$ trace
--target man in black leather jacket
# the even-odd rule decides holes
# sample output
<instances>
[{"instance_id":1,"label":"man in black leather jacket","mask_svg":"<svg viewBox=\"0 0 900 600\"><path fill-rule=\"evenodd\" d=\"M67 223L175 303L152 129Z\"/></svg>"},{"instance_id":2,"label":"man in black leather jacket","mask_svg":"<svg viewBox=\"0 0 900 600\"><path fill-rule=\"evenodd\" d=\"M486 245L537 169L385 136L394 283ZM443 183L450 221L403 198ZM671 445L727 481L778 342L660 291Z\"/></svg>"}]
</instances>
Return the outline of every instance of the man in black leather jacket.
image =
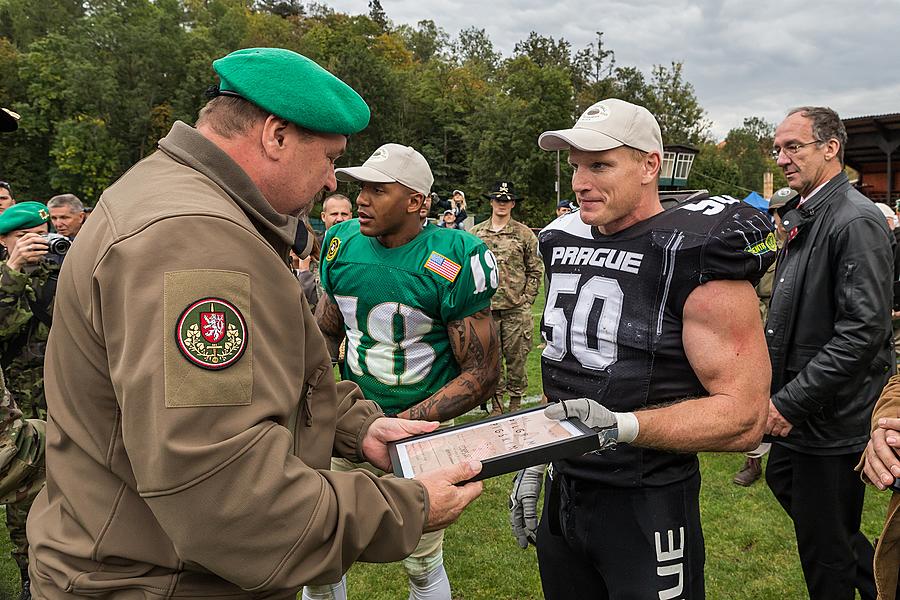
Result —
<instances>
[{"instance_id":1,"label":"man in black leather jacket","mask_svg":"<svg viewBox=\"0 0 900 600\"><path fill-rule=\"evenodd\" d=\"M794 523L800 557L810 599L852 599L856 588L863 599L876 598L872 572L873 547L859 530L864 493L863 485L853 468L868 439L871 411L893 368L891 329L893 239L879 210L851 186L843 170L843 153L847 137L837 113L828 108L806 107L792 110L777 129L774 140L778 164L799 196L779 210L788 239L778 256L774 287L765 329L772 365L772 394L766 431L774 442L765 480Z\"/></svg>"}]
</instances>

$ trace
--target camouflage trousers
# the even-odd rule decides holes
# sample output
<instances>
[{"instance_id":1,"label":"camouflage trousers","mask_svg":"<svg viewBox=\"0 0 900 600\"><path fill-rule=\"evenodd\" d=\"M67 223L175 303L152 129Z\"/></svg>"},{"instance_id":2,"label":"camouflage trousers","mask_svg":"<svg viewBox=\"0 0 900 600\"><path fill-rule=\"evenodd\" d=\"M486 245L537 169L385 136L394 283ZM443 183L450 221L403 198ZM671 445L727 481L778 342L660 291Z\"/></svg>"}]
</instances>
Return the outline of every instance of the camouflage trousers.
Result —
<instances>
[{"instance_id":1,"label":"camouflage trousers","mask_svg":"<svg viewBox=\"0 0 900 600\"><path fill-rule=\"evenodd\" d=\"M7 527L13 547L12 555L20 570L26 570L28 565L28 543L26 535L26 524L28 513L37 494L43 488L46 476L44 459L45 447L45 422L40 420L19 420L6 428L6 435L0 435L0 456L6 457L0 469L0 503L5 504ZM13 450L15 454L7 454Z\"/></svg>"},{"instance_id":2,"label":"camouflage trousers","mask_svg":"<svg viewBox=\"0 0 900 600\"><path fill-rule=\"evenodd\" d=\"M526 366L526 361L532 345L533 322L530 305L504 310L492 310L492 316L497 326L500 341L502 360L500 378L492 402L494 414L503 411L503 396L508 393L510 399L509 410L513 411L518 409L528 385Z\"/></svg>"}]
</instances>

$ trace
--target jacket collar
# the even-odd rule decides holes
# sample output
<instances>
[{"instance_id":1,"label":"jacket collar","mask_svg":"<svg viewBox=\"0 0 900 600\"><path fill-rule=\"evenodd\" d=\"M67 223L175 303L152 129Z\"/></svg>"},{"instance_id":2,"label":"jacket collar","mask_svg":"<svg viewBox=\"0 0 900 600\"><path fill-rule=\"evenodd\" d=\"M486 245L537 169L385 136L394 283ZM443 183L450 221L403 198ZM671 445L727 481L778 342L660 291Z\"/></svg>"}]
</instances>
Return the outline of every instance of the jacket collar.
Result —
<instances>
[{"instance_id":1,"label":"jacket collar","mask_svg":"<svg viewBox=\"0 0 900 600\"><path fill-rule=\"evenodd\" d=\"M797 207L800 200L799 196L794 199L779 210L784 228L788 231L796 227L802 227L816 218L817 214L821 213L830 203L835 193L849 185L849 180L842 170L801 206Z\"/></svg>"},{"instance_id":2,"label":"jacket collar","mask_svg":"<svg viewBox=\"0 0 900 600\"><path fill-rule=\"evenodd\" d=\"M256 228L274 248L292 247L297 255L304 259L311 250L313 241L305 226L297 217L282 215L274 210L245 171L222 150L192 127L180 121L176 121L167 136L159 141L159 148L172 158L200 172L222 188L253 222Z\"/></svg>"}]
</instances>

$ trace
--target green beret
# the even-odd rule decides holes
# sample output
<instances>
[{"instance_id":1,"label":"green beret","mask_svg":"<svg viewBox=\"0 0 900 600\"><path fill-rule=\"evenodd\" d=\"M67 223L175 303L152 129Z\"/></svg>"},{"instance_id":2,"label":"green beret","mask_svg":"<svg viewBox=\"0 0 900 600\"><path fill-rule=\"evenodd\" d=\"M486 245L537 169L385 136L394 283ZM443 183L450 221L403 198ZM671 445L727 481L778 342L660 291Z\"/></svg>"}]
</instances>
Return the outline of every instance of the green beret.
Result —
<instances>
[{"instance_id":1,"label":"green beret","mask_svg":"<svg viewBox=\"0 0 900 600\"><path fill-rule=\"evenodd\" d=\"M48 209L44 204L32 201L28 201L15 204L4 211L0 216L0 234L6 234L12 231L34 227L48 222L50 218Z\"/></svg>"},{"instance_id":2,"label":"green beret","mask_svg":"<svg viewBox=\"0 0 900 600\"><path fill-rule=\"evenodd\" d=\"M220 78L219 91L237 94L268 112L312 131L350 135L363 130L368 124L370 117L369 107L355 90L313 61L295 52L278 48L251 48L236 51L213 62L213 67Z\"/></svg>"}]
</instances>

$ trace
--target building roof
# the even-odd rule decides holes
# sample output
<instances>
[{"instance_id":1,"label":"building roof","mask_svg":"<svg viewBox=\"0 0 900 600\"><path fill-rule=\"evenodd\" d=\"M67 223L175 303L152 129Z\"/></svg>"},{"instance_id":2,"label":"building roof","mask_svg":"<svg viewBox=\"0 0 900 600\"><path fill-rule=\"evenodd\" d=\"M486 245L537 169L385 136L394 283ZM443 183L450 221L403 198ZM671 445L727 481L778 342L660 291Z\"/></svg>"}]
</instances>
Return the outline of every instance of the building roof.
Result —
<instances>
[{"instance_id":1,"label":"building roof","mask_svg":"<svg viewBox=\"0 0 900 600\"><path fill-rule=\"evenodd\" d=\"M845 162L856 169L866 164L881 163L887 161L887 151L890 150L892 163L900 166L900 113L890 113L888 114L865 116L843 119L844 124L847 131L848 141L845 150Z\"/></svg>"}]
</instances>

